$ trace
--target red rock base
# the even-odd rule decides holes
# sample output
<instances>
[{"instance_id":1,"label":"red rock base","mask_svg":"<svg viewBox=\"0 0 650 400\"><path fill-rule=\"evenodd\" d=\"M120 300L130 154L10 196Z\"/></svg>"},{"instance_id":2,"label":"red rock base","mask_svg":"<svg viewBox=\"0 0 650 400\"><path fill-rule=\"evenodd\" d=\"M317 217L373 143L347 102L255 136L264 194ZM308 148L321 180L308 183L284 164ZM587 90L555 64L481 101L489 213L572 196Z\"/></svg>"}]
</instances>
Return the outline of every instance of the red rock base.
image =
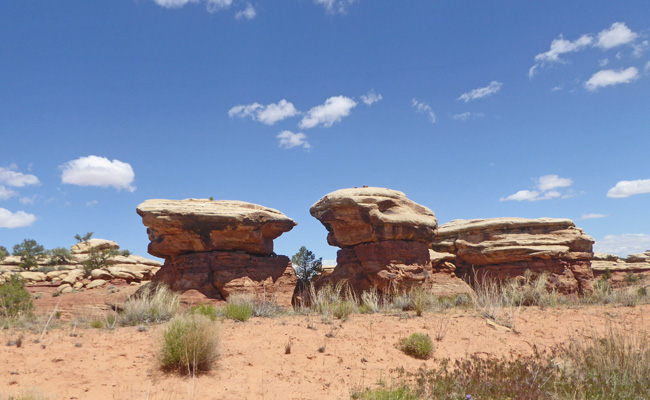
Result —
<instances>
[{"instance_id":1,"label":"red rock base","mask_svg":"<svg viewBox=\"0 0 650 400\"><path fill-rule=\"evenodd\" d=\"M268 299L274 299L276 303L282 306L291 306L298 279L288 257L284 256L256 256L241 251L233 252L219 252L215 251L182 255L168 259L154 277L152 282L165 283L173 290L184 292L190 290L195 290L212 299L225 299L234 294L251 294Z\"/></svg>"}]
</instances>

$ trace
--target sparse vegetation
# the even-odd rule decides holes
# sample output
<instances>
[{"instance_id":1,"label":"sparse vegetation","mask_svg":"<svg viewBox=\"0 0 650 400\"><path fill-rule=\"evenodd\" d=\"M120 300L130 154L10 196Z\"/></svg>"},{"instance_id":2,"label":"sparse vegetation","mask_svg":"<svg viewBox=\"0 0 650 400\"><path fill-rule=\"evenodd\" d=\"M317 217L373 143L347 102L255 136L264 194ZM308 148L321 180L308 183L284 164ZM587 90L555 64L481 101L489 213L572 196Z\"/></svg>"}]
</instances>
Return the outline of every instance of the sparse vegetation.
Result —
<instances>
[{"instance_id":1,"label":"sparse vegetation","mask_svg":"<svg viewBox=\"0 0 650 400\"><path fill-rule=\"evenodd\" d=\"M214 306L210 304L202 304L195 306L191 307L190 312L192 314L197 314L205 316L209 318L210 320L214 321L221 315L220 311Z\"/></svg>"},{"instance_id":2,"label":"sparse vegetation","mask_svg":"<svg viewBox=\"0 0 650 400\"><path fill-rule=\"evenodd\" d=\"M13 274L6 283L0 286L0 316L7 318L13 318L22 315L27 315L31 313L34 308L30 293L25 288L23 278L22 280L18 274Z\"/></svg>"},{"instance_id":3,"label":"sparse vegetation","mask_svg":"<svg viewBox=\"0 0 650 400\"><path fill-rule=\"evenodd\" d=\"M149 284L143 288L141 294L126 301L123 309L118 318L119 324L122 325L133 326L143 324L160 323L168 320L172 318L176 312L180 303L180 295L172 291L165 285L155 285Z\"/></svg>"},{"instance_id":4,"label":"sparse vegetation","mask_svg":"<svg viewBox=\"0 0 650 400\"><path fill-rule=\"evenodd\" d=\"M120 254L116 249L104 249L100 250L94 247L89 250L86 258L81 262L83 267L84 273L88 277L93 269L106 268L114 263L114 257Z\"/></svg>"},{"instance_id":5,"label":"sparse vegetation","mask_svg":"<svg viewBox=\"0 0 650 400\"><path fill-rule=\"evenodd\" d=\"M227 303L222 310L222 315L226 318L232 319L237 321L244 322L251 318L253 314L254 304L253 299L249 296L230 296L227 301Z\"/></svg>"},{"instance_id":6,"label":"sparse vegetation","mask_svg":"<svg viewBox=\"0 0 650 400\"><path fill-rule=\"evenodd\" d=\"M0 246L0 262L4 260L9 254L7 250L4 246Z\"/></svg>"},{"instance_id":7,"label":"sparse vegetation","mask_svg":"<svg viewBox=\"0 0 650 400\"><path fill-rule=\"evenodd\" d=\"M24 270L28 271L38 266L38 262L44 259L47 255L45 248L32 239L24 239L22 243L14 245L12 255L21 257L19 265Z\"/></svg>"},{"instance_id":8,"label":"sparse vegetation","mask_svg":"<svg viewBox=\"0 0 650 400\"><path fill-rule=\"evenodd\" d=\"M52 265L60 265L69 264L73 259L72 253L66 248L62 247L58 247L48 251L50 257L49 264Z\"/></svg>"},{"instance_id":9,"label":"sparse vegetation","mask_svg":"<svg viewBox=\"0 0 650 400\"><path fill-rule=\"evenodd\" d=\"M211 370L219 357L219 345L220 341L218 327L215 323L207 317L199 314L184 314L176 317L170 321L163 334L162 347L159 356L160 365L162 369L188 375L193 375Z\"/></svg>"},{"instance_id":10,"label":"sparse vegetation","mask_svg":"<svg viewBox=\"0 0 650 400\"><path fill-rule=\"evenodd\" d=\"M406 354L418 359L421 359L425 360L430 358L433 354L434 349L433 344L429 335L421 333L412 333L409 337L401 339L399 345L400 350Z\"/></svg>"},{"instance_id":11,"label":"sparse vegetation","mask_svg":"<svg viewBox=\"0 0 650 400\"><path fill-rule=\"evenodd\" d=\"M89 241L92 237L93 236L93 232L87 232L85 235L75 234L74 239L79 243L85 242Z\"/></svg>"},{"instance_id":12,"label":"sparse vegetation","mask_svg":"<svg viewBox=\"0 0 650 400\"><path fill-rule=\"evenodd\" d=\"M352 396L353 399L366 400L418 400L419 398L416 393L406 386L401 386L393 388L384 388L382 387L374 389L367 389L363 391L357 391Z\"/></svg>"}]
</instances>

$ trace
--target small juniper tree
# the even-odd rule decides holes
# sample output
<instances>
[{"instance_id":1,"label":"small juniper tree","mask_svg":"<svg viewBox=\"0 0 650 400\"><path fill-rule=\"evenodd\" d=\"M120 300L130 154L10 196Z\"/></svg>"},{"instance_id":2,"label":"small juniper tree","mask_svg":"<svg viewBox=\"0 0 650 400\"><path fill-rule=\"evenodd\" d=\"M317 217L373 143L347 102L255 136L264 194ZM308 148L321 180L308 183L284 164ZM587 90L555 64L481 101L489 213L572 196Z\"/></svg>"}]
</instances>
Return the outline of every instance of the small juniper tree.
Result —
<instances>
[{"instance_id":1,"label":"small juniper tree","mask_svg":"<svg viewBox=\"0 0 650 400\"><path fill-rule=\"evenodd\" d=\"M0 246L0 262L4 260L9 254L7 250L4 246Z\"/></svg>"},{"instance_id":2,"label":"small juniper tree","mask_svg":"<svg viewBox=\"0 0 650 400\"><path fill-rule=\"evenodd\" d=\"M20 261L19 266L24 269L29 271L33 268L37 267L39 261L46 257L47 253L44 247L32 239L24 239L22 243L18 244L13 247L13 256L20 256Z\"/></svg>"},{"instance_id":3,"label":"small juniper tree","mask_svg":"<svg viewBox=\"0 0 650 400\"><path fill-rule=\"evenodd\" d=\"M86 234L82 236L78 234L77 233L74 237L78 242L79 243L86 242L92 238L93 232L87 232Z\"/></svg>"},{"instance_id":4,"label":"small juniper tree","mask_svg":"<svg viewBox=\"0 0 650 400\"><path fill-rule=\"evenodd\" d=\"M71 253L67 248L61 247L57 247L49 251L50 259L50 265L63 265L69 263L73 257Z\"/></svg>"},{"instance_id":5,"label":"small juniper tree","mask_svg":"<svg viewBox=\"0 0 650 400\"><path fill-rule=\"evenodd\" d=\"M90 248L90 249L86 259L82 261L84 272L86 276L90 275L93 269L106 268L113 264L115 256L119 255L118 251L114 249L106 249L100 250L94 247Z\"/></svg>"},{"instance_id":6,"label":"small juniper tree","mask_svg":"<svg viewBox=\"0 0 650 400\"><path fill-rule=\"evenodd\" d=\"M304 284L308 284L318 275L322 272L322 258L317 259L314 253L310 251L303 245L296 254L292 256L292 263L298 277Z\"/></svg>"}]
</instances>

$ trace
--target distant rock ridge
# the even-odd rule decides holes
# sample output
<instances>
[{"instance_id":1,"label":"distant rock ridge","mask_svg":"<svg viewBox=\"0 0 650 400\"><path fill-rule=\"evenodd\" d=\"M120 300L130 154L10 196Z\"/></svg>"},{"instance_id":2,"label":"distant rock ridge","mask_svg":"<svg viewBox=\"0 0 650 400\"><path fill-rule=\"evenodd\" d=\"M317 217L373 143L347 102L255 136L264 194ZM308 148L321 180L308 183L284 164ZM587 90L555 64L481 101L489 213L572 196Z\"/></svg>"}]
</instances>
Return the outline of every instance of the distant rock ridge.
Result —
<instances>
[{"instance_id":1,"label":"distant rock ridge","mask_svg":"<svg viewBox=\"0 0 650 400\"><path fill-rule=\"evenodd\" d=\"M633 274L640 277L650 277L650 249L643 253L630 254L624 258L620 258L616 255L601 253L595 253L591 264L595 278L599 278L608 271L611 275L611 281L614 287L618 287L625 286L629 278L629 274Z\"/></svg>"},{"instance_id":2,"label":"distant rock ridge","mask_svg":"<svg viewBox=\"0 0 650 400\"><path fill-rule=\"evenodd\" d=\"M288 257L275 255L272 241L298 224L279 211L251 203L239 201L196 199L176 200L146 200L136 208L141 217L150 241L148 252L165 259L165 263L153 281L168 284L173 290L184 291L195 290L212 299L226 299L234 294L254 294L258 296L274 297L280 305L290 305L297 281L295 273Z\"/></svg>"},{"instance_id":3,"label":"distant rock ridge","mask_svg":"<svg viewBox=\"0 0 650 400\"><path fill-rule=\"evenodd\" d=\"M471 292L471 288L454 274L454 266L430 250L430 242L436 237L437 219L431 210L408 199L404 193L386 188L365 187L363 188L343 189L327 194L310 208L310 213L328 229L328 244L342 248L337 252L337 266L326 276L318 282L319 286L345 281L354 292L360 293L373 287L384 293L398 292L419 286L444 296Z\"/></svg>"},{"instance_id":4,"label":"distant rock ridge","mask_svg":"<svg viewBox=\"0 0 650 400\"><path fill-rule=\"evenodd\" d=\"M457 220L441 225L432 246L435 251L453 254L455 257L456 273L470 282L476 273L479 279L487 275L501 280L522 276L526 270L536 273L548 272L550 279L550 284L563 294L582 294L591 290L591 283L593 276L591 266L593 239L575 226L574 222L568 219L543 218L535 219L513 218L495 218L491 219Z\"/></svg>"}]
</instances>

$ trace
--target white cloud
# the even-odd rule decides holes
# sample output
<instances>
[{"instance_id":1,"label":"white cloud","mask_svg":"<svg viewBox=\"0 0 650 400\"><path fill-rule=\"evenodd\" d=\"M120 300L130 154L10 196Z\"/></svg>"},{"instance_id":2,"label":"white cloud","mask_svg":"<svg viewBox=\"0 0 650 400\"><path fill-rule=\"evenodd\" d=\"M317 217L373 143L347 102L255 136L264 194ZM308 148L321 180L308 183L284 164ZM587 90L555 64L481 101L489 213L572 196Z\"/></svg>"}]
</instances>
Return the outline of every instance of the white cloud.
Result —
<instances>
[{"instance_id":1,"label":"white cloud","mask_svg":"<svg viewBox=\"0 0 650 400\"><path fill-rule=\"evenodd\" d=\"M307 141L307 136L303 133L294 133L290 131L286 130L276 136L279 140L279 146L283 148L289 149L295 147L301 146L306 149L310 149L310 145Z\"/></svg>"},{"instance_id":2,"label":"white cloud","mask_svg":"<svg viewBox=\"0 0 650 400\"><path fill-rule=\"evenodd\" d=\"M559 57L563 54L579 51L593 43L593 37L589 35L583 35L574 41L570 41L563 38L562 34L558 38L553 40L548 51L544 53L537 54L535 57L535 61L539 63L549 63L560 62L564 61Z\"/></svg>"},{"instance_id":3,"label":"white cloud","mask_svg":"<svg viewBox=\"0 0 650 400\"><path fill-rule=\"evenodd\" d=\"M32 214L29 214L23 211L19 211L15 213L3 208L0 208L0 228L7 228L11 229L13 228L24 227L32 225L36 220L36 216Z\"/></svg>"},{"instance_id":4,"label":"white cloud","mask_svg":"<svg viewBox=\"0 0 650 400\"><path fill-rule=\"evenodd\" d=\"M70 161L60 166L63 170L62 177L62 183L83 186L113 187L119 190L124 189L133 192L136 188L132 185L134 178L134 172L130 164L117 160L111 161L107 158L91 155L86 157L81 157L75 160Z\"/></svg>"},{"instance_id":5,"label":"white cloud","mask_svg":"<svg viewBox=\"0 0 650 400\"><path fill-rule=\"evenodd\" d=\"M602 31L598 34L598 40L595 45L605 50L607 50L622 45L633 42L638 36L638 34L633 32L622 22L614 22L610 28Z\"/></svg>"},{"instance_id":6,"label":"white cloud","mask_svg":"<svg viewBox=\"0 0 650 400\"><path fill-rule=\"evenodd\" d=\"M650 61L649 61L645 64L644 71L645 72L647 73L650 72Z\"/></svg>"},{"instance_id":7,"label":"white cloud","mask_svg":"<svg viewBox=\"0 0 650 400\"><path fill-rule=\"evenodd\" d=\"M362 95L361 98L364 103L369 106L383 99L383 97L381 94L377 94L374 90L375 89L371 89L366 95Z\"/></svg>"},{"instance_id":8,"label":"white cloud","mask_svg":"<svg viewBox=\"0 0 650 400\"><path fill-rule=\"evenodd\" d=\"M632 45L633 49L633 56L637 58L641 57L650 46L649 42L646 40L638 44L634 44Z\"/></svg>"},{"instance_id":9,"label":"white cloud","mask_svg":"<svg viewBox=\"0 0 650 400\"><path fill-rule=\"evenodd\" d=\"M607 197L614 198L623 198L639 194L650 193L650 178L645 180L624 181L619 181L615 186L608 190Z\"/></svg>"},{"instance_id":10,"label":"white cloud","mask_svg":"<svg viewBox=\"0 0 650 400\"><path fill-rule=\"evenodd\" d=\"M600 67L604 67L609 64L609 59L605 58L606 59L600 59L598 63Z\"/></svg>"},{"instance_id":11,"label":"white cloud","mask_svg":"<svg viewBox=\"0 0 650 400\"><path fill-rule=\"evenodd\" d=\"M18 193L11 189L7 188L4 186L0 185L0 200L6 200L12 197L17 195Z\"/></svg>"},{"instance_id":12,"label":"white cloud","mask_svg":"<svg viewBox=\"0 0 650 400\"><path fill-rule=\"evenodd\" d=\"M588 214L583 214L581 217L582 220L595 219L605 218L609 216L608 214L592 213Z\"/></svg>"},{"instance_id":13,"label":"white cloud","mask_svg":"<svg viewBox=\"0 0 650 400\"><path fill-rule=\"evenodd\" d=\"M37 198L37 195L31 195L33 196L29 196L21 197L19 200L21 204L34 204Z\"/></svg>"},{"instance_id":14,"label":"white cloud","mask_svg":"<svg viewBox=\"0 0 650 400\"><path fill-rule=\"evenodd\" d=\"M562 178L557 175L546 175L535 179L536 183L536 190L521 190L516 193L500 199L500 201L535 201L559 198L565 199L573 196L570 189L566 194L554 189L568 187L573 184L573 180L569 178Z\"/></svg>"},{"instance_id":15,"label":"white cloud","mask_svg":"<svg viewBox=\"0 0 650 400\"><path fill-rule=\"evenodd\" d=\"M412 101L412 105L416 110L417 112L426 114L428 116L429 120L432 124L437 122L437 118L431 107L427 104L419 101L413 97Z\"/></svg>"},{"instance_id":16,"label":"white cloud","mask_svg":"<svg viewBox=\"0 0 650 400\"><path fill-rule=\"evenodd\" d=\"M311 108L299 123L299 128L312 128L321 125L324 127L331 127L334 123L339 122L345 117L349 116L351 111L358 104L350 98L343 96L335 96L327 99L324 104Z\"/></svg>"},{"instance_id":17,"label":"white cloud","mask_svg":"<svg viewBox=\"0 0 650 400\"><path fill-rule=\"evenodd\" d=\"M14 187L22 187L30 185L36 185L40 183L38 179L35 175L28 174L24 174L20 172L14 171L18 168L13 164L9 167L0 167L0 184L3 184Z\"/></svg>"},{"instance_id":18,"label":"white cloud","mask_svg":"<svg viewBox=\"0 0 650 400\"><path fill-rule=\"evenodd\" d=\"M586 89L593 91L600 87L604 87L614 85L625 83L630 83L639 77L637 68L633 67L630 67L626 69L617 71L611 70L602 70L595 73L585 84Z\"/></svg>"},{"instance_id":19,"label":"white cloud","mask_svg":"<svg viewBox=\"0 0 650 400\"><path fill-rule=\"evenodd\" d=\"M463 100L466 102L477 99L492 95L498 92L501 88L503 84L497 81L492 81L488 86L471 90L472 91L462 94L457 100Z\"/></svg>"},{"instance_id":20,"label":"white cloud","mask_svg":"<svg viewBox=\"0 0 650 400\"><path fill-rule=\"evenodd\" d=\"M335 13L337 12L341 14L345 14L347 12L347 8L358 0L314 0L314 3L317 4L322 5L328 13Z\"/></svg>"},{"instance_id":21,"label":"white cloud","mask_svg":"<svg viewBox=\"0 0 650 400\"><path fill-rule=\"evenodd\" d=\"M266 106L264 106L258 103L254 103L247 105L238 105L231 108L227 114L231 117L237 117L241 118L250 117L254 120L261 122L267 125L272 125L277 122L287 118L293 117L299 113L292 103L282 98L278 103L272 103Z\"/></svg>"},{"instance_id":22,"label":"white cloud","mask_svg":"<svg viewBox=\"0 0 650 400\"><path fill-rule=\"evenodd\" d=\"M154 0L155 3L160 6L171 9L180 8L184 7L186 4L197 3L204 3L208 12L213 13L225 9L229 8L232 4L234 0Z\"/></svg>"},{"instance_id":23,"label":"white cloud","mask_svg":"<svg viewBox=\"0 0 650 400\"><path fill-rule=\"evenodd\" d=\"M245 9L237 12L234 17L239 20L244 19L251 20L255 18L257 14L255 8L249 3L248 3Z\"/></svg>"},{"instance_id":24,"label":"white cloud","mask_svg":"<svg viewBox=\"0 0 650 400\"><path fill-rule=\"evenodd\" d=\"M474 119L484 117L484 113L479 113L463 112L465 113L461 113L453 115L452 118L455 120L466 121L470 119Z\"/></svg>"},{"instance_id":25,"label":"white cloud","mask_svg":"<svg viewBox=\"0 0 650 400\"><path fill-rule=\"evenodd\" d=\"M551 91L554 92L562 90L564 88L561 86L556 86L552 88Z\"/></svg>"},{"instance_id":26,"label":"white cloud","mask_svg":"<svg viewBox=\"0 0 650 400\"><path fill-rule=\"evenodd\" d=\"M594 247L594 251L611 254L615 254L622 257L626 256L633 253L641 253L647 250L650 250L650 235L646 234L622 234L618 235L608 235L601 239L595 241Z\"/></svg>"},{"instance_id":27,"label":"white cloud","mask_svg":"<svg viewBox=\"0 0 650 400\"><path fill-rule=\"evenodd\" d=\"M89 208L91 208L98 204L100 202L97 200L93 200L85 203L85 206Z\"/></svg>"},{"instance_id":28,"label":"white cloud","mask_svg":"<svg viewBox=\"0 0 650 400\"><path fill-rule=\"evenodd\" d=\"M570 187L573 183L572 179L568 178L561 178L557 175L545 175L537 179L537 188L541 191L547 191L553 189L564 187Z\"/></svg>"}]
</instances>

